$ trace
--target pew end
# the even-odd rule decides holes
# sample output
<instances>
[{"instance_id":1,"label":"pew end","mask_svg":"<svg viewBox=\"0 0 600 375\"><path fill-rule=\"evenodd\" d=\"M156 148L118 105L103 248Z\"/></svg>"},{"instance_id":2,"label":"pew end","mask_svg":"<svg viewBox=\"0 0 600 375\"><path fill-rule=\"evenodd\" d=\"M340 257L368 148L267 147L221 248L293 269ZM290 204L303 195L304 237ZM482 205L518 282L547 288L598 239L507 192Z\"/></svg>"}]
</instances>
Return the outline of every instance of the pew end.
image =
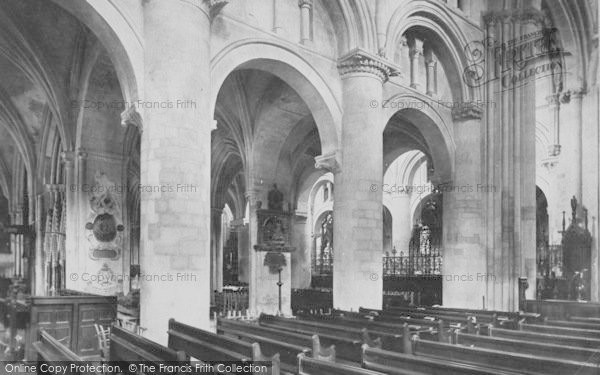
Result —
<instances>
[{"instance_id":1,"label":"pew end","mask_svg":"<svg viewBox=\"0 0 600 375\"><path fill-rule=\"evenodd\" d=\"M380 337L378 337L374 339L371 338L371 336L366 328L362 328L362 342L372 347L382 348L382 341Z\"/></svg>"},{"instance_id":2,"label":"pew end","mask_svg":"<svg viewBox=\"0 0 600 375\"><path fill-rule=\"evenodd\" d=\"M252 343L252 357L253 355L252 361L267 362L271 363L271 371L270 375L280 375L281 369L281 365L280 354L276 353L272 356L267 356L263 354L259 344L257 343Z\"/></svg>"},{"instance_id":3,"label":"pew end","mask_svg":"<svg viewBox=\"0 0 600 375\"><path fill-rule=\"evenodd\" d=\"M411 332L407 323L404 323L402 327L403 327L402 343L403 343L402 348L402 352L406 354L412 354L413 352ZM418 334L414 336L418 336Z\"/></svg>"},{"instance_id":4,"label":"pew end","mask_svg":"<svg viewBox=\"0 0 600 375\"><path fill-rule=\"evenodd\" d=\"M336 355L335 344L328 347L322 347L320 342L319 335L312 335L311 340L312 338L312 357L317 359L330 361L335 363L336 359Z\"/></svg>"}]
</instances>

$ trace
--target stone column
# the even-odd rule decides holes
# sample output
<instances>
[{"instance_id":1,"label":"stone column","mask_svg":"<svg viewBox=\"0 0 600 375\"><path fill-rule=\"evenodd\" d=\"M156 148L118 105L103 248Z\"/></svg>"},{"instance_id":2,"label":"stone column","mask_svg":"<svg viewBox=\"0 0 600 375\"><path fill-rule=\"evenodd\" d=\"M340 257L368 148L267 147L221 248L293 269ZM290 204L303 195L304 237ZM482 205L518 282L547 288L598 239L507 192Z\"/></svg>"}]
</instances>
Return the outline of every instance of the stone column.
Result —
<instances>
[{"instance_id":1,"label":"stone column","mask_svg":"<svg viewBox=\"0 0 600 375\"><path fill-rule=\"evenodd\" d=\"M343 108L341 148L341 163L337 155L328 155L330 169L335 170L334 226L333 281L333 300L335 308L346 310L356 310L360 307L382 308L382 229L383 142L382 137L383 127L381 110L370 108L369 102L382 102L382 85L388 78L392 71L391 67L378 57L356 48L341 59L338 64L343 83Z\"/></svg>"},{"instance_id":2,"label":"stone column","mask_svg":"<svg viewBox=\"0 0 600 375\"><path fill-rule=\"evenodd\" d=\"M551 157L555 157L559 155L561 150L560 141L560 101L559 94L550 94L546 99L548 103L548 107L552 114L553 122L553 144L549 146L548 155Z\"/></svg>"},{"instance_id":3,"label":"stone column","mask_svg":"<svg viewBox=\"0 0 600 375\"><path fill-rule=\"evenodd\" d=\"M414 36L409 40L410 72L410 87L417 89L420 89L421 87L419 80L420 79L419 74L420 57L423 53L423 41L418 39Z\"/></svg>"},{"instance_id":4,"label":"stone column","mask_svg":"<svg viewBox=\"0 0 600 375\"><path fill-rule=\"evenodd\" d=\"M209 3L201 0L148 0L143 3L145 54L145 73L144 96L138 103L144 123L141 144L141 185L149 188L142 190L141 198L140 246L141 280L141 325L147 329L145 336L160 343L166 343L168 319L172 318L202 329L209 329L210 271L210 133L212 118L209 109L210 22ZM162 103L160 108L149 108L144 102Z\"/></svg>"},{"instance_id":5,"label":"stone column","mask_svg":"<svg viewBox=\"0 0 600 375\"><path fill-rule=\"evenodd\" d=\"M79 206L77 201L78 191L78 185L75 176L75 153L71 151L69 152L63 152L61 156L64 167L65 175L65 199L66 207L63 207L63 211L62 215L66 214L65 243L65 259L61 260L64 262L64 274L67 275L80 272L78 261L78 250L80 250L77 241L78 226ZM74 284L71 277L66 277L65 284L68 289L73 289Z\"/></svg>"},{"instance_id":6,"label":"stone column","mask_svg":"<svg viewBox=\"0 0 600 375\"><path fill-rule=\"evenodd\" d=\"M310 229L307 223L307 216L306 212L302 212L296 211L293 220L293 237L292 244L297 250L291 254L292 273L291 274L292 288L300 288L304 289L310 287L311 275L311 245L312 239L310 236Z\"/></svg>"},{"instance_id":7,"label":"stone column","mask_svg":"<svg viewBox=\"0 0 600 375\"><path fill-rule=\"evenodd\" d=\"M274 33L278 33L281 29L279 13L279 6L278 4L280 0L272 0L272 7L273 11L272 16L273 16L272 21L273 25L272 26L272 30Z\"/></svg>"},{"instance_id":8,"label":"stone column","mask_svg":"<svg viewBox=\"0 0 600 375\"><path fill-rule=\"evenodd\" d=\"M487 284L488 309L513 310L518 309L518 277L527 277L530 286L526 293L527 298L535 298L536 262L535 221L536 217L535 176L535 125L535 85L529 69L516 69L518 63L509 58L511 51L497 55L495 49L490 49L486 61L487 81L484 87L486 94L486 118L483 135L485 144L483 159L486 163L483 173L484 184L498 188L501 194L487 194L485 202L485 248L487 252L488 274L494 275L496 282ZM526 35L535 35L543 15L539 10L510 8L485 15L486 36L500 45L508 45L510 49L519 49L521 44L529 42Z\"/></svg>"},{"instance_id":9,"label":"stone column","mask_svg":"<svg viewBox=\"0 0 600 375\"><path fill-rule=\"evenodd\" d=\"M248 229L247 258L248 271L247 275L248 279L249 301L249 309L254 312L259 312L258 301L258 289L259 287L256 282L257 274L257 266L262 265L253 247L258 243L258 229L257 210L262 203L259 203L257 188L253 188L254 183L252 182L246 192L246 199L249 205L247 231Z\"/></svg>"},{"instance_id":10,"label":"stone column","mask_svg":"<svg viewBox=\"0 0 600 375\"><path fill-rule=\"evenodd\" d=\"M14 252L15 276L20 278L22 275L21 265L22 265L21 261L22 253L22 239L21 241L22 236L18 234L11 235L14 240ZM19 225L23 224L23 203L18 203L16 208L13 213L13 223Z\"/></svg>"},{"instance_id":11,"label":"stone column","mask_svg":"<svg viewBox=\"0 0 600 375\"><path fill-rule=\"evenodd\" d=\"M88 154L84 148L77 149L77 192L76 196L77 208L77 217L77 229L74 234L76 243L79 248L89 248L89 243L84 234L84 225L87 221L90 210L89 195L90 190L86 184L87 178L87 170ZM87 254L82 256L80 252L67 255L67 260L71 267L76 272L86 269L86 260ZM67 288L75 288L80 291L83 283L80 276L74 283L69 277L69 272L67 272Z\"/></svg>"},{"instance_id":12,"label":"stone column","mask_svg":"<svg viewBox=\"0 0 600 375\"><path fill-rule=\"evenodd\" d=\"M313 0L299 0L298 4L300 8L301 14L300 30L301 34L301 43L305 44L311 40L312 17L311 15L313 4Z\"/></svg>"},{"instance_id":13,"label":"stone column","mask_svg":"<svg viewBox=\"0 0 600 375\"><path fill-rule=\"evenodd\" d=\"M569 125L564 126L560 129L561 151L559 166L563 181L564 195L561 195L565 202L561 202L569 213L570 197L575 196L580 203L582 203L582 123L582 98L585 93L583 89L568 90L561 98L560 123ZM578 217L581 217L581 212L578 210Z\"/></svg>"},{"instance_id":14,"label":"stone column","mask_svg":"<svg viewBox=\"0 0 600 375\"><path fill-rule=\"evenodd\" d=\"M436 87L437 71L436 73L437 63L433 52L430 48L426 56L426 93L428 96L432 96L436 94Z\"/></svg>"},{"instance_id":15,"label":"stone column","mask_svg":"<svg viewBox=\"0 0 600 375\"><path fill-rule=\"evenodd\" d=\"M483 109L478 106L467 104L455 108L453 112L456 147L454 176L452 181L440 186L443 196L443 263L442 268L443 280L443 305L451 307L466 307L479 309L488 307L486 295L487 285L495 283L496 275L488 271L487 259L482 249L483 241L482 203L487 196L500 197L500 188L481 182L481 121Z\"/></svg>"},{"instance_id":16,"label":"stone column","mask_svg":"<svg viewBox=\"0 0 600 375\"><path fill-rule=\"evenodd\" d=\"M35 253L35 265L34 267L35 273L32 277L32 285L34 285L33 295L45 295L45 286L44 279L45 281L43 244L44 238L44 229L43 222L45 214L44 209L44 194L40 194L36 196L35 207L35 230L36 234Z\"/></svg>"},{"instance_id":17,"label":"stone column","mask_svg":"<svg viewBox=\"0 0 600 375\"><path fill-rule=\"evenodd\" d=\"M223 209L212 207L211 210L211 269L211 293L216 290L221 292L222 288L222 262L219 261L222 256L222 237L221 228Z\"/></svg>"}]
</instances>

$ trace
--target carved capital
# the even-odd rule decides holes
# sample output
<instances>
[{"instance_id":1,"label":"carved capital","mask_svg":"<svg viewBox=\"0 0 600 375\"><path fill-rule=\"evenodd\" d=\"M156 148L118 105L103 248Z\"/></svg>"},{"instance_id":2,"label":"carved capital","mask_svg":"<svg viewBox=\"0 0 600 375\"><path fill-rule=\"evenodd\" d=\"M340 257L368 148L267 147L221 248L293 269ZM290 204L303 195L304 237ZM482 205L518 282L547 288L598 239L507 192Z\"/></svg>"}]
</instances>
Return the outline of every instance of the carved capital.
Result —
<instances>
[{"instance_id":1,"label":"carved capital","mask_svg":"<svg viewBox=\"0 0 600 375\"><path fill-rule=\"evenodd\" d=\"M301 8L305 7L312 8L313 4L313 0L299 0L298 2L298 6Z\"/></svg>"},{"instance_id":2,"label":"carved capital","mask_svg":"<svg viewBox=\"0 0 600 375\"><path fill-rule=\"evenodd\" d=\"M324 169L331 172L335 174L340 171L341 164L338 155L336 151L332 153L315 157L315 169Z\"/></svg>"},{"instance_id":3,"label":"carved capital","mask_svg":"<svg viewBox=\"0 0 600 375\"><path fill-rule=\"evenodd\" d=\"M547 102L549 106L556 106L560 104L560 94L556 93L558 94L552 94L547 96L546 99Z\"/></svg>"},{"instance_id":4,"label":"carved capital","mask_svg":"<svg viewBox=\"0 0 600 375\"><path fill-rule=\"evenodd\" d=\"M85 148L78 148L77 153L77 155L78 159L82 160L87 159L88 155L87 150L86 152Z\"/></svg>"},{"instance_id":5,"label":"carved capital","mask_svg":"<svg viewBox=\"0 0 600 375\"><path fill-rule=\"evenodd\" d=\"M414 58L423 55L424 51L423 46L423 40L417 38L413 36L409 40L409 53L411 58Z\"/></svg>"},{"instance_id":6,"label":"carved capital","mask_svg":"<svg viewBox=\"0 0 600 375\"><path fill-rule=\"evenodd\" d=\"M557 144L552 145L548 146L548 154L550 157L554 157L558 156L561 152L561 145Z\"/></svg>"},{"instance_id":7,"label":"carved capital","mask_svg":"<svg viewBox=\"0 0 600 375\"><path fill-rule=\"evenodd\" d=\"M71 151L64 151L60 153L61 160L64 164L72 166L74 162L75 158L75 152Z\"/></svg>"},{"instance_id":8,"label":"carved capital","mask_svg":"<svg viewBox=\"0 0 600 375\"><path fill-rule=\"evenodd\" d=\"M460 121L471 120L475 119L478 120L482 118L483 114L483 108L476 103L462 103L458 106L455 106L452 110L452 115L454 120Z\"/></svg>"},{"instance_id":9,"label":"carved capital","mask_svg":"<svg viewBox=\"0 0 600 375\"><path fill-rule=\"evenodd\" d=\"M132 125L138 128L140 135L143 131L143 124L141 116L134 105L132 105L125 110L125 111L121 113L121 125L126 128L128 125Z\"/></svg>"},{"instance_id":10,"label":"carved capital","mask_svg":"<svg viewBox=\"0 0 600 375\"><path fill-rule=\"evenodd\" d=\"M347 54L339 59L338 68L342 77L349 74L356 73L366 73L374 75L381 79L382 82L386 82L391 76L399 75L399 70L388 62L380 57L369 53L361 49L358 48L351 51Z\"/></svg>"},{"instance_id":11,"label":"carved capital","mask_svg":"<svg viewBox=\"0 0 600 375\"><path fill-rule=\"evenodd\" d=\"M566 104L570 103L571 99L582 99L583 97L587 92L588 91L584 88L579 88L575 89L572 89L564 92L562 95L560 99L562 103Z\"/></svg>"},{"instance_id":12,"label":"carved capital","mask_svg":"<svg viewBox=\"0 0 600 375\"><path fill-rule=\"evenodd\" d=\"M222 9L223 7L229 3L229 0L205 0L209 7L209 11L211 19L215 17Z\"/></svg>"}]
</instances>

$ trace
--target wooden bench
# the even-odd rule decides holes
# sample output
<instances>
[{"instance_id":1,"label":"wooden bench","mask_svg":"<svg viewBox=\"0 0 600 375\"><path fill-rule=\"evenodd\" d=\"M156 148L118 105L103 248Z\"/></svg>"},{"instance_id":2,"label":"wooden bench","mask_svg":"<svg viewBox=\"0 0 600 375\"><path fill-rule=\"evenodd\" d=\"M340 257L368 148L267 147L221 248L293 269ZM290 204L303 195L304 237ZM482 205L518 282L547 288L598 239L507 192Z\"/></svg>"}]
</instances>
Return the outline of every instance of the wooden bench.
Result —
<instances>
[{"instance_id":1,"label":"wooden bench","mask_svg":"<svg viewBox=\"0 0 600 375\"><path fill-rule=\"evenodd\" d=\"M578 329L593 330L600 331L600 324L598 323L581 321L567 320L544 320L543 323L545 325L558 327L573 328Z\"/></svg>"},{"instance_id":2,"label":"wooden bench","mask_svg":"<svg viewBox=\"0 0 600 375\"><path fill-rule=\"evenodd\" d=\"M425 340L413 339L413 354L420 356L425 356L438 359L455 361L472 365L496 369L504 371L511 371L523 374L555 375L574 374L582 375L593 374L598 374L599 369L596 365L589 363L572 361L555 358L541 357L527 354L507 352L491 349L475 347L468 347Z\"/></svg>"},{"instance_id":3,"label":"wooden bench","mask_svg":"<svg viewBox=\"0 0 600 375\"><path fill-rule=\"evenodd\" d=\"M37 355L38 362L46 362L50 363L55 362L60 362L64 365L68 365L68 363L81 363L83 360L76 354L66 346L61 343L47 332L41 328L39 331L39 341L35 341L32 345ZM68 374L75 375L94 374L90 372L71 372Z\"/></svg>"},{"instance_id":4,"label":"wooden bench","mask_svg":"<svg viewBox=\"0 0 600 375\"><path fill-rule=\"evenodd\" d=\"M451 324L459 323L464 324L471 319L469 318L476 317L477 323L481 323L498 326L503 323L494 316L481 315L466 313L445 313L438 311L416 310L394 311L359 308L359 311L364 313L367 312L376 315L380 321L391 321L409 318L414 319L430 319L443 320Z\"/></svg>"},{"instance_id":5,"label":"wooden bench","mask_svg":"<svg viewBox=\"0 0 600 375\"><path fill-rule=\"evenodd\" d=\"M353 327L337 325L333 323L308 320L284 318L263 314L259 319L260 325L281 329L298 333L305 333L316 334L323 338L325 335L355 340L362 340L362 343L366 343L373 346L378 346L383 345L383 347L401 351L403 344L402 335L387 332L375 331ZM374 339L371 337L378 337Z\"/></svg>"},{"instance_id":6,"label":"wooden bench","mask_svg":"<svg viewBox=\"0 0 600 375\"><path fill-rule=\"evenodd\" d=\"M553 335L567 336L580 337L588 339L593 339L600 340L600 330L594 330L573 328L553 326L545 325L531 324L521 323L518 328L523 331L552 334Z\"/></svg>"},{"instance_id":7,"label":"wooden bench","mask_svg":"<svg viewBox=\"0 0 600 375\"><path fill-rule=\"evenodd\" d=\"M447 360L437 359L390 351L374 348L364 345L362 359L364 367L371 370L378 371L391 375L401 375L415 373L443 375L515 375L520 372L501 371L480 366L465 364Z\"/></svg>"},{"instance_id":8,"label":"wooden bench","mask_svg":"<svg viewBox=\"0 0 600 375\"><path fill-rule=\"evenodd\" d=\"M360 367L323 360L309 357L304 354L299 354L297 358L298 364L298 374L301 375L384 375L383 373L364 369Z\"/></svg>"},{"instance_id":9,"label":"wooden bench","mask_svg":"<svg viewBox=\"0 0 600 375\"><path fill-rule=\"evenodd\" d=\"M472 330L475 334L476 328L468 322L455 324L451 325L442 320L433 320L413 319L409 317L395 317L391 319L382 319L378 317L370 316L356 315L356 313L340 313L340 315L336 318L326 320L334 324L352 327L360 327L368 329L371 332L386 332L398 334L402 334L403 330L403 325L407 324L410 330L420 334L422 338L434 340L449 341L449 328L463 328Z\"/></svg>"},{"instance_id":10,"label":"wooden bench","mask_svg":"<svg viewBox=\"0 0 600 375\"><path fill-rule=\"evenodd\" d=\"M271 375L279 375L280 371L280 355L267 356L262 353L260 344L255 342L251 343L230 337L219 335L196 328L174 320L170 318L168 328L168 347L172 350L181 351L194 358L203 362L218 361L265 362L271 363Z\"/></svg>"},{"instance_id":11,"label":"wooden bench","mask_svg":"<svg viewBox=\"0 0 600 375\"><path fill-rule=\"evenodd\" d=\"M570 346L552 344L543 342L524 341L522 340L475 335L459 332L455 332L453 342L458 345L469 346L492 349L509 352L513 352L527 354L544 357L550 357L564 359L573 361L594 363L600 366L600 350Z\"/></svg>"},{"instance_id":12,"label":"wooden bench","mask_svg":"<svg viewBox=\"0 0 600 375\"><path fill-rule=\"evenodd\" d=\"M514 339L525 341L541 342L550 344L570 346L595 349L600 348L600 340L596 339L590 339L578 336L568 336L528 331L512 330L496 328L490 328L487 332L488 336L494 337Z\"/></svg>"},{"instance_id":13,"label":"wooden bench","mask_svg":"<svg viewBox=\"0 0 600 375\"><path fill-rule=\"evenodd\" d=\"M109 356L111 364L113 363L118 364L122 362L121 369L128 369L128 363L145 363L155 366L166 363L186 363L188 358L183 351L171 349L116 326L112 326L111 330Z\"/></svg>"},{"instance_id":14,"label":"wooden bench","mask_svg":"<svg viewBox=\"0 0 600 375\"><path fill-rule=\"evenodd\" d=\"M311 330L310 332L302 329L298 330L285 330L264 325L257 325L228 320L218 320L217 332L233 335L239 334L238 330L244 330L250 333L256 333L264 336L307 347L312 347L312 357L314 358L316 352L318 358L322 359L326 358L332 360L339 358L346 361L360 362L361 348L364 340L359 338L350 338L328 334L319 331L318 335ZM381 346L380 340L375 342L369 341L375 345ZM368 337L366 330L362 330L362 334ZM335 352L334 356L331 352Z\"/></svg>"},{"instance_id":15,"label":"wooden bench","mask_svg":"<svg viewBox=\"0 0 600 375\"><path fill-rule=\"evenodd\" d=\"M299 353L304 353L314 358L335 361L335 347L323 348L322 349L318 335L310 336L297 334L264 327L254 324L219 318L217 321L217 332L231 337L250 342L256 342L260 344L261 348L266 355L279 353L281 362L281 367L284 371L291 372L295 372L297 364L297 357Z\"/></svg>"},{"instance_id":16,"label":"wooden bench","mask_svg":"<svg viewBox=\"0 0 600 375\"><path fill-rule=\"evenodd\" d=\"M568 319L571 321L575 322L579 322L595 324L600 326L600 318L598 317L586 317L572 316Z\"/></svg>"}]
</instances>

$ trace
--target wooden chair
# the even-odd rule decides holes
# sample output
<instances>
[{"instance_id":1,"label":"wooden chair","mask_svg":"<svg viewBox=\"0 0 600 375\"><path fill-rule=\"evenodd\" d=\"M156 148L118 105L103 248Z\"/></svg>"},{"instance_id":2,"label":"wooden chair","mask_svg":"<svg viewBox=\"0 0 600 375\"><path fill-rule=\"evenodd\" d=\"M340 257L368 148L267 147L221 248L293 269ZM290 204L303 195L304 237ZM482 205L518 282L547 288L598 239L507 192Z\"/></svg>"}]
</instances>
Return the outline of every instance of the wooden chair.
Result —
<instances>
[{"instance_id":1,"label":"wooden chair","mask_svg":"<svg viewBox=\"0 0 600 375\"><path fill-rule=\"evenodd\" d=\"M102 358L107 359L109 354L110 344L110 331L111 331L110 327L104 327L98 324L94 324L95 329L98 340L99 348L101 350Z\"/></svg>"}]
</instances>

